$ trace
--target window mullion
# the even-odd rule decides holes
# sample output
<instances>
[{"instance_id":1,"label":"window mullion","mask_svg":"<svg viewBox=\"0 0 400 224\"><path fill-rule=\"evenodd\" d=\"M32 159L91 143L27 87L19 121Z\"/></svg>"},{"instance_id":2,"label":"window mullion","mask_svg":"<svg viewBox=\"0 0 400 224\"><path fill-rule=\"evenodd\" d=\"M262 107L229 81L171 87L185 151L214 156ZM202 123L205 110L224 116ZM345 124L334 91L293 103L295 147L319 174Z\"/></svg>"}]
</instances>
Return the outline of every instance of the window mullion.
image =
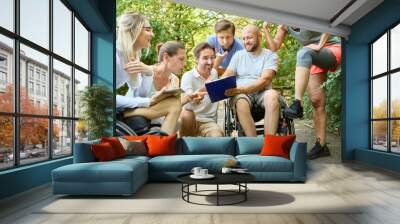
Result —
<instances>
[{"instance_id":1,"label":"window mullion","mask_svg":"<svg viewBox=\"0 0 400 224\"><path fill-rule=\"evenodd\" d=\"M74 19L75 17L75 13L76 12L72 11L71 16L71 22L72 26L71 33L72 36L71 41L71 57L73 66L71 68L71 89L72 93L71 97L72 102L71 109L71 117L75 118L75 23ZM75 133L76 121L73 119L71 123L72 127L71 140L71 144L72 156L74 153Z\"/></svg>"},{"instance_id":2,"label":"window mullion","mask_svg":"<svg viewBox=\"0 0 400 224\"><path fill-rule=\"evenodd\" d=\"M389 72L387 75L387 116L388 120L387 125L387 142L388 140L387 146L388 144L387 151L390 152L391 152L391 109L391 91L390 86L391 80L390 82L391 76ZM390 51L391 47L390 42L390 30L388 30L387 35L387 71L390 71Z\"/></svg>"},{"instance_id":3,"label":"window mullion","mask_svg":"<svg viewBox=\"0 0 400 224\"><path fill-rule=\"evenodd\" d=\"M370 149L373 149L373 143L374 139L373 132L373 120L372 122L373 116L373 81L372 77L373 69L373 48L372 46L374 45L370 45L369 52L370 52L369 59L369 67L370 71L369 72L369 86L370 84L369 93L369 112L370 124L369 122L370 128L369 127L370 135L369 133L370 140Z\"/></svg>"},{"instance_id":4,"label":"window mullion","mask_svg":"<svg viewBox=\"0 0 400 224\"><path fill-rule=\"evenodd\" d=\"M49 62L48 81L49 85L48 86L49 109L48 111L49 115L48 124L48 145L49 159L53 159L53 118L52 120L53 112L53 96L52 92L53 86L53 59L52 55L49 55ZM49 0L49 48L50 52L53 52L53 0Z\"/></svg>"},{"instance_id":5,"label":"window mullion","mask_svg":"<svg viewBox=\"0 0 400 224\"><path fill-rule=\"evenodd\" d=\"M14 74L14 112L16 116L14 116L14 136L13 134L14 142L14 166L20 166L20 155L19 151L20 147L19 148L20 142L20 120L19 116L17 116L20 112L20 104L19 106L20 98L20 42L18 38L14 38L14 69L13 67ZM18 36L20 32L20 0L14 0L14 30Z\"/></svg>"}]
</instances>

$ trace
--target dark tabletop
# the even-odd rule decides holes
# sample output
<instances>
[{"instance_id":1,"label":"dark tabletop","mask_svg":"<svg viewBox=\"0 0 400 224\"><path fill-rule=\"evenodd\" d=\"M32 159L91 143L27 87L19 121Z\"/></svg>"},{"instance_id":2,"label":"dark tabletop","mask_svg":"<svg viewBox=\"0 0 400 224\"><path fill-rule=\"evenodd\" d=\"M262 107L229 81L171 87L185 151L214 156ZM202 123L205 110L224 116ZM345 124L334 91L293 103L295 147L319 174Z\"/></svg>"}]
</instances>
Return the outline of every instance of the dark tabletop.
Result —
<instances>
[{"instance_id":1,"label":"dark tabletop","mask_svg":"<svg viewBox=\"0 0 400 224\"><path fill-rule=\"evenodd\" d=\"M219 173L214 173L212 174L216 177L209 179L194 179L189 176L193 173L188 173L186 174L178 175L177 180L183 183L190 184L227 184L246 183L251 182L255 180L255 178L253 175L246 173L229 173L225 174Z\"/></svg>"}]
</instances>

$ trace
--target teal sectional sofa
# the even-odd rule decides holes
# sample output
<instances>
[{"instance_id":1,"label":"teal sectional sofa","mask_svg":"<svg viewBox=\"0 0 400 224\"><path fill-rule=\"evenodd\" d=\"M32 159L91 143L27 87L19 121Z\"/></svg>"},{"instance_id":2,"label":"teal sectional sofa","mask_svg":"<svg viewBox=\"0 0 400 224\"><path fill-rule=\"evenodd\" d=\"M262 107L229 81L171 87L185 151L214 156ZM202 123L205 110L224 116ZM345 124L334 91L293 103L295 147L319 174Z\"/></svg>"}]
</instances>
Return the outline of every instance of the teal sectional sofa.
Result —
<instances>
[{"instance_id":1,"label":"teal sectional sofa","mask_svg":"<svg viewBox=\"0 0 400 224\"><path fill-rule=\"evenodd\" d=\"M141 156L128 156L121 159L105 162L96 162L89 145L100 142L96 141L75 144L74 163L52 170L52 185L54 194L81 195L132 195L142 186L148 182L176 181L178 175L189 172L194 167L198 166L209 169L210 172L218 172L226 165L228 160L236 160L241 168L245 168L256 177L256 181L263 182L306 182L306 143L295 142L292 146L290 153L290 159L272 156L258 156L263 145L263 137L240 137L236 138L230 137L208 138L196 137L184 137L178 139L176 145L177 155L151 157Z\"/></svg>"}]
</instances>

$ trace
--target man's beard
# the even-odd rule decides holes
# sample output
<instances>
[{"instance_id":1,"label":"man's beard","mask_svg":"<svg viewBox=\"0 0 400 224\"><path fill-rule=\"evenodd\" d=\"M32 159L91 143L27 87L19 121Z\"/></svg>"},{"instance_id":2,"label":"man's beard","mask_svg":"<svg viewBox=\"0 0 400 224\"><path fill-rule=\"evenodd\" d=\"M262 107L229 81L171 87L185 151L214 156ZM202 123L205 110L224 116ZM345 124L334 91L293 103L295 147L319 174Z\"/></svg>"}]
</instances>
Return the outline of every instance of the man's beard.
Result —
<instances>
[{"instance_id":1,"label":"man's beard","mask_svg":"<svg viewBox=\"0 0 400 224\"><path fill-rule=\"evenodd\" d=\"M211 72L212 68L212 66L206 65L205 64L204 69L205 71L210 72Z\"/></svg>"},{"instance_id":2,"label":"man's beard","mask_svg":"<svg viewBox=\"0 0 400 224\"><path fill-rule=\"evenodd\" d=\"M255 52L257 49L259 45L258 41L257 43L256 41L253 45L254 46L250 46L252 47L246 51L250 52Z\"/></svg>"}]
</instances>

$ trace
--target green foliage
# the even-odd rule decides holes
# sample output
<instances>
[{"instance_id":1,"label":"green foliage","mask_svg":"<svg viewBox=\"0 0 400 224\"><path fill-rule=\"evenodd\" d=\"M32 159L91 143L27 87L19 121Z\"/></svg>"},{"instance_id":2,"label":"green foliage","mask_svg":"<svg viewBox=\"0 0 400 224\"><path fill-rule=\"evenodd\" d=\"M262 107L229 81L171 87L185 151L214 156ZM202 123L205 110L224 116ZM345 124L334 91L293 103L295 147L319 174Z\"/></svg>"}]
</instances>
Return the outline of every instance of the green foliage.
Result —
<instances>
[{"instance_id":1,"label":"green foliage","mask_svg":"<svg viewBox=\"0 0 400 224\"><path fill-rule=\"evenodd\" d=\"M201 10L181 4L174 3L170 1L156 0L119 0L117 3L117 14L118 16L127 11L135 11L149 18L151 24L155 35L152 40L152 47L148 50L144 50L142 58L142 61L147 64L152 64L156 63L157 57L155 48L158 43L162 43L171 40L176 40L185 43L186 47L188 64L187 62L184 71L191 70L194 64L194 59L191 51L200 41L196 38L198 33L203 33L215 24L216 20L217 20L216 13L204 10ZM202 41L206 41L205 37Z\"/></svg>"},{"instance_id":2,"label":"green foliage","mask_svg":"<svg viewBox=\"0 0 400 224\"><path fill-rule=\"evenodd\" d=\"M274 88L280 88L285 89L290 91L283 95L289 94L287 95L294 96L294 77L296 62L296 56L297 52L300 48L300 46L296 40L291 36L287 36L278 53L279 57L279 62L278 71L276 76L273 81ZM282 95L284 93L281 91Z\"/></svg>"},{"instance_id":3,"label":"green foliage","mask_svg":"<svg viewBox=\"0 0 400 224\"><path fill-rule=\"evenodd\" d=\"M95 84L87 87L80 93L80 105L78 105L82 108L82 112L81 119L86 123L89 133L89 139L91 140L110 135L107 131L112 125L112 111L110 107L112 105L113 95L111 91L104 85L99 84Z\"/></svg>"}]
</instances>

